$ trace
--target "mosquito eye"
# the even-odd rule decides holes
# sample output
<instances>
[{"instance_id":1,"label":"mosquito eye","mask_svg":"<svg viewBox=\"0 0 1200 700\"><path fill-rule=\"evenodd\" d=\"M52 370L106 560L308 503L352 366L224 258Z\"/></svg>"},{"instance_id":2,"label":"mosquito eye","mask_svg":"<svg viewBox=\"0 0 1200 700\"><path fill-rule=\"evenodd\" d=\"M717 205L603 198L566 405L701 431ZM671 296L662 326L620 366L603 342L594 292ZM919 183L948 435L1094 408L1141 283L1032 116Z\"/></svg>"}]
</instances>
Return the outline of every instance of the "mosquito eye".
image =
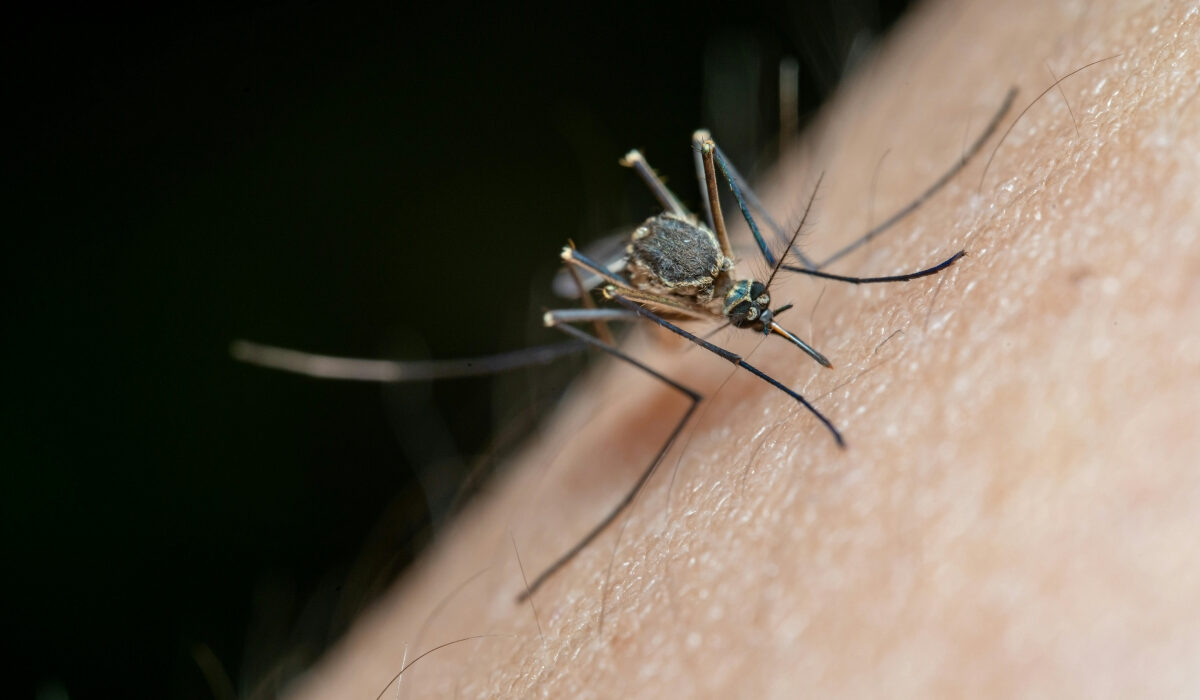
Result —
<instances>
[{"instance_id":1,"label":"mosquito eye","mask_svg":"<svg viewBox=\"0 0 1200 700\"><path fill-rule=\"evenodd\" d=\"M750 301L743 300L726 309L726 315L730 322L735 327L742 328L752 323L757 317L759 313L758 309L754 308Z\"/></svg>"}]
</instances>

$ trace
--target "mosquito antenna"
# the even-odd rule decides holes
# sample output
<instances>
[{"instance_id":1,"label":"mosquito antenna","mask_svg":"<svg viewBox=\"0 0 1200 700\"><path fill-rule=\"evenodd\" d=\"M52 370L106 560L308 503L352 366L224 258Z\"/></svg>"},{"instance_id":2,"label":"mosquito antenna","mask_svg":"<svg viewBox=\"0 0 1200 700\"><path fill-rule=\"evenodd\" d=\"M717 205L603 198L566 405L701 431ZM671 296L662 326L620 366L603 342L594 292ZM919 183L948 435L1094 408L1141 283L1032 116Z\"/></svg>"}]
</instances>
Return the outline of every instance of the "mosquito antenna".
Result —
<instances>
[{"instance_id":1,"label":"mosquito antenna","mask_svg":"<svg viewBox=\"0 0 1200 700\"><path fill-rule=\"evenodd\" d=\"M764 291L769 290L778 271L782 268L788 254L792 249L806 221L824 176L822 171L811 194L802 217L791 237L787 247L773 263L772 271L764 287ZM820 364L826 368L833 369L833 364L821 353L793 333L784 328L772 319L768 321L766 327L770 332L782 337L798 347ZM835 436L841 444L840 436ZM782 309L790 308L790 304Z\"/></svg>"},{"instance_id":2,"label":"mosquito antenna","mask_svg":"<svg viewBox=\"0 0 1200 700\"><path fill-rule=\"evenodd\" d=\"M823 180L824 172L822 171L818 178L817 182L813 189L801 219L795 229L787 246L774 264L772 271L765 285L766 289L769 290L774 279L781 268L789 252L793 249L798 238L802 230L813 205L817 193Z\"/></svg>"},{"instance_id":3,"label":"mosquito antenna","mask_svg":"<svg viewBox=\"0 0 1200 700\"><path fill-rule=\"evenodd\" d=\"M1094 61L1072 71L1059 78L1044 90L1021 111L1003 134L987 160L980 178L978 190L982 190L986 174L998 150L1015 126L1030 109L1043 97L1050 91L1067 79L1086 69L1101 63L1120 57L1123 54L1117 54ZM1015 96L1015 88L1013 88L1009 96ZM1007 102L1011 102L1011 98Z\"/></svg>"}]
</instances>

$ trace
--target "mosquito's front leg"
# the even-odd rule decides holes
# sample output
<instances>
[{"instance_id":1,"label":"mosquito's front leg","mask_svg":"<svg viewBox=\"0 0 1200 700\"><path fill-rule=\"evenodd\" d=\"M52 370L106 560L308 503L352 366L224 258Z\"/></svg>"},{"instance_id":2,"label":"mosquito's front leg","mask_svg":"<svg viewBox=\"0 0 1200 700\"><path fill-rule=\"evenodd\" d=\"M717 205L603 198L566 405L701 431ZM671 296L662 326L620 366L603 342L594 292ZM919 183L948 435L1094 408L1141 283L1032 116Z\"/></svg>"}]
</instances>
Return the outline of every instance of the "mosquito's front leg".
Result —
<instances>
[{"instance_id":1,"label":"mosquito's front leg","mask_svg":"<svg viewBox=\"0 0 1200 700\"><path fill-rule=\"evenodd\" d=\"M840 433L828 418L827 418L803 396L784 385L769 375L748 363L739 355L714 344L671 323L665 319L631 300L615 287L610 285L604 289L605 296L639 315L729 361L733 364L746 370L783 392L804 406L826 427L840 447L845 447L845 443Z\"/></svg>"}]
</instances>

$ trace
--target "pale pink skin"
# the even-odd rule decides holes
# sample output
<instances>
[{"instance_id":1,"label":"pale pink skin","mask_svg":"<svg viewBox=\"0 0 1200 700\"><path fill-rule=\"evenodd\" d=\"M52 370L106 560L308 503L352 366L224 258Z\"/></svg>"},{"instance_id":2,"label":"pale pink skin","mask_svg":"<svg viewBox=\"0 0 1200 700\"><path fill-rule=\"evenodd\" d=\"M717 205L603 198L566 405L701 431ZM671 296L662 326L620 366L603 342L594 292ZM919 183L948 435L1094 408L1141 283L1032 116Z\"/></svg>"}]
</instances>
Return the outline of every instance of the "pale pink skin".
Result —
<instances>
[{"instance_id":1,"label":"pale pink skin","mask_svg":"<svg viewBox=\"0 0 1200 700\"><path fill-rule=\"evenodd\" d=\"M981 190L982 158L907 222L834 268L847 274L894 274L933 264L963 247L970 255L942 275L905 284L858 288L788 276L772 289L775 303L797 303L783 322L830 357L838 369L825 371L782 340L733 331L717 339L814 400L847 437L844 452L812 417L784 395L704 351L637 335L626 348L707 395L705 407L625 520L558 574L534 597L541 633L530 606L513 602L523 585L510 532L530 578L575 542L626 490L687 404L682 396L625 366L606 361L581 381L548 427L328 658L294 688L296 698L373 698L409 658L445 641L473 635L502 635L450 646L423 659L403 676L402 697L1079 697L1194 696L1200 691L1200 94L1200 10L1195 2L1017 2L932 3L912 15L830 104L800 149L787 155L761 192L774 212L797 215L820 170L826 175L805 247L818 258L854 237L916 194L944 170L988 120L1011 84L1022 90L1006 124L1052 80L1095 59L1122 54L1073 77L1031 109L998 152ZM869 184L885 152L873 196Z\"/></svg>"}]
</instances>

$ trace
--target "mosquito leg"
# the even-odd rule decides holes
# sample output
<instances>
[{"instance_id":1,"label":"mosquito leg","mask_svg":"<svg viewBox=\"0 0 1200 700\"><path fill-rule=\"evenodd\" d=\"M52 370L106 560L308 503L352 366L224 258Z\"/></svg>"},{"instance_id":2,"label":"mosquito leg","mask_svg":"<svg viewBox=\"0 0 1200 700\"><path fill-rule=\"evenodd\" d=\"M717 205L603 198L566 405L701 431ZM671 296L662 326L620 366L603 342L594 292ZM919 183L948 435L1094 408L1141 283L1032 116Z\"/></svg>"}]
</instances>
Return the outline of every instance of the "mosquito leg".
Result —
<instances>
[{"instance_id":1,"label":"mosquito leg","mask_svg":"<svg viewBox=\"0 0 1200 700\"><path fill-rule=\"evenodd\" d=\"M818 265L798 250L785 250L784 254L791 252L799 258L803 267L787 266L789 271L813 273L829 265L882 234L918 208L940 190L977 155L989 138L994 134L1005 114L1009 111L1017 93L1016 88L1010 88L1000 107L981 133L957 162L924 192L914 200L865 233L858 239L835 253ZM781 227L775 222L721 150L710 138L712 156L728 183L759 248L768 264L774 267L776 260L769 250L751 213L752 208L784 240L788 239ZM902 281L936 273L945 267L936 266L908 276L902 275L898 279L878 278L878 281ZM957 259L957 255L950 260L941 264L947 266ZM858 284L874 278L859 278ZM710 166L706 165L705 178ZM836 276L829 279L840 279Z\"/></svg>"},{"instance_id":2,"label":"mosquito leg","mask_svg":"<svg viewBox=\"0 0 1200 700\"><path fill-rule=\"evenodd\" d=\"M705 179L709 193L710 205L714 211L713 217L719 229L717 238L721 238L721 232L724 228L724 223L720 218L719 199L716 195L716 174L713 162L715 157L716 162L720 167L750 228L754 239L764 258L770 266L775 267L776 260L766 244L742 194L739 186L732 176L725 160L717 151L715 143L710 139L702 145L701 153L704 159ZM724 247L729 244L726 237L723 242Z\"/></svg>"},{"instance_id":3,"label":"mosquito leg","mask_svg":"<svg viewBox=\"0 0 1200 700\"><path fill-rule=\"evenodd\" d=\"M765 206L753 191L745 177L740 173L714 139L714 149L718 158L724 162L724 166L730 176L735 180L749 207L775 232L781 243L788 241L788 235L785 229L773 219Z\"/></svg>"},{"instance_id":4,"label":"mosquito leg","mask_svg":"<svg viewBox=\"0 0 1200 700\"><path fill-rule=\"evenodd\" d=\"M641 152L635 149L628 152L620 162L624 166L633 168L647 185L665 210L680 216L689 216L689 212L647 163Z\"/></svg>"},{"instance_id":5,"label":"mosquito leg","mask_svg":"<svg viewBox=\"0 0 1200 700\"><path fill-rule=\"evenodd\" d=\"M858 277L838 275L800 267L784 265L783 269L819 278L855 284L902 282L936 274L947 268L967 254L961 249L949 258L931 267L916 272L898 275L875 277Z\"/></svg>"},{"instance_id":6,"label":"mosquito leg","mask_svg":"<svg viewBox=\"0 0 1200 700\"><path fill-rule=\"evenodd\" d=\"M623 309L604 308L592 309L581 309L574 308L554 310L545 312L543 318L544 326L558 328L561 324L570 323L584 323L602 321L635 321L639 318L637 314ZM579 343L568 342L570 346L585 347Z\"/></svg>"},{"instance_id":7,"label":"mosquito leg","mask_svg":"<svg viewBox=\"0 0 1200 700\"><path fill-rule=\"evenodd\" d=\"M704 129L698 129L693 134L692 141L695 171L699 187L702 206L701 207L710 230L716 231L716 226L712 213L706 175L704 157L702 153L703 145L706 141L711 141L711 133ZM726 251L726 257L733 257Z\"/></svg>"},{"instance_id":8,"label":"mosquito leg","mask_svg":"<svg viewBox=\"0 0 1200 700\"><path fill-rule=\"evenodd\" d=\"M636 289L628 282L611 274L607 274L606 278L610 285L619 288L626 297L644 305L649 305L691 318L705 320L711 319L710 314L698 310L693 306L689 306L669 297ZM602 269L597 263L573 248L565 246L561 255L563 260L570 265L576 265L595 272ZM610 309L600 309L593 311L585 309L554 311L558 315L573 313L587 316L587 320L592 320L594 314L621 314L627 312ZM605 317L603 320L614 320Z\"/></svg>"},{"instance_id":9,"label":"mosquito leg","mask_svg":"<svg viewBox=\"0 0 1200 700\"><path fill-rule=\"evenodd\" d=\"M565 266L577 289L581 303L585 309L597 309L593 297L588 292L577 266L569 264ZM616 342L605 320L595 320L593 326L597 337L606 343L611 345ZM569 247L575 248L572 242Z\"/></svg>"},{"instance_id":10,"label":"mosquito leg","mask_svg":"<svg viewBox=\"0 0 1200 700\"><path fill-rule=\"evenodd\" d=\"M708 218L713 224L713 229L725 257L732 260L733 254L721 209L718 187L713 162L714 142L709 138L702 142L700 151L704 170L704 178L703 185L707 194L707 200L710 214ZM763 251L768 255L767 250L755 225L751 222L751 227L755 237Z\"/></svg>"},{"instance_id":11,"label":"mosquito leg","mask_svg":"<svg viewBox=\"0 0 1200 700\"><path fill-rule=\"evenodd\" d=\"M534 365L546 364L564 356L579 352L587 346L576 341L535 347L487 356L454 360L399 361L349 358L317 354L241 340L231 343L230 352L233 358L246 363L321 379L329 379L391 383L487 375Z\"/></svg>"},{"instance_id":12,"label":"mosquito leg","mask_svg":"<svg viewBox=\"0 0 1200 700\"><path fill-rule=\"evenodd\" d=\"M614 522L630 505L654 473L669 449L692 416L702 398L700 394L660 373L613 346L593 337L582 331L566 324L573 319L559 311L547 312L544 318L545 323L582 342L595 347L638 368L688 397L690 401L689 406L655 456L633 486L615 507L577 543L557 559L528 584L527 588L518 595L517 602L523 602L535 593L543 584L590 544Z\"/></svg>"},{"instance_id":13,"label":"mosquito leg","mask_svg":"<svg viewBox=\"0 0 1200 700\"><path fill-rule=\"evenodd\" d=\"M710 138L712 153L731 189L738 203L744 218L749 225L760 250L769 265L774 266L775 260L761 236L756 222L750 212L751 208L774 231L781 242L789 241L789 234L770 215L766 208L756 196L745 180L732 164L717 144ZM805 266L816 267L816 265L799 250L792 251Z\"/></svg>"},{"instance_id":14,"label":"mosquito leg","mask_svg":"<svg viewBox=\"0 0 1200 700\"><path fill-rule=\"evenodd\" d=\"M623 297L644 307L648 307L660 313L670 314L689 319L703 321L710 321L714 319L712 315L667 296L660 295L636 289L629 289L621 288L620 293Z\"/></svg>"},{"instance_id":15,"label":"mosquito leg","mask_svg":"<svg viewBox=\"0 0 1200 700\"><path fill-rule=\"evenodd\" d=\"M598 263L571 246L567 246L562 249L560 256L566 264L582 267L607 282L625 288L630 288L631 284L622 277L610 271L604 266Z\"/></svg>"},{"instance_id":16,"label":"mosquito leg","mask_svg":"<svg viewBox=\"0 0 1200 700\"><path fill-rule=\"evenodd\" d=\"M817 265L812 269L821 269L842 258L883 233L914 211L939 191L954 177L977 155L989 138L993 135L1002 119L1012 106L1018 90L1014 87L1009 89L1000 107L978 137L956 162L928 188L915 199L894 213L882 222Z\"/></svg>"},{"instance_id":17,"label":"mosquito leg","mask_svg":"<svg viewBox=\"0 0 1200 700\"><path fill-rule=\"evenodd\" d=\"M630 239L632 228L617 234L605 236L587 247L586 255L594 262L605 261L603 266L609 275L621 276L625 270L626 258L624 253ZM556 296L566 299L578 299L583 297L585 293L602 285L604 281L589 269L577 269L580 279L578 284L568 266L555 276L552 282L552 288ZM568 239L568 247L576 248L575 244Z\"/></svg>"},{"instance_id":18,"label":"mosquito leg","mask_svg":"<svg viewBox=\"0 0 1200 700\"><path fill-rule=\"evenodd\" d=\"M741 356L707 341L673 324L622 295L616 288L609 286L604 289L605 296L645 318L690 341L744 369L793 398L807 409L826 427L840 447L845 447L845 443L840 433L828 418L801 395L745 361Z\"/></svg>"}]
</instances>

